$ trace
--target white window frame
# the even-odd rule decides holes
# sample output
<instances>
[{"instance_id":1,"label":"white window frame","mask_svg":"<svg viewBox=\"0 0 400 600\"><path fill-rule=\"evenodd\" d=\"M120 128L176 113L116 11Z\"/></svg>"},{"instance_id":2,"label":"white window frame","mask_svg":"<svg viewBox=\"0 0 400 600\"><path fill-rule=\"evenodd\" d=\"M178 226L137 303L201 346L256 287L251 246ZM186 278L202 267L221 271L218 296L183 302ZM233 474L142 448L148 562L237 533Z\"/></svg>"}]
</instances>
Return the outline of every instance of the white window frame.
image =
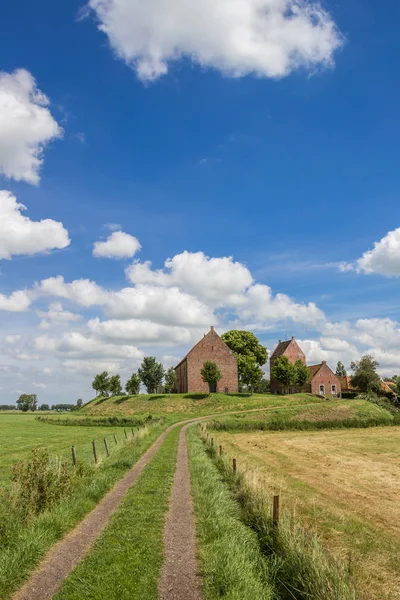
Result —
<instances>
[{"instance_id":1,"label":"white window frame","mask_svg":"<svg viewBox=\"0 0 400 600\"><path fill-rule=\"evenodd\" d=\"M324 384L320 384L319 389L319 394L321 395L325 395L325 386ZM322 392L321 390L322 387Z\"/></svg>"},{"instance_id":2,"label":"white window frame","mask_svg":"<svg viewBox=\"0 0 400 600\"><path fill-rule=\"evenodd\" d=\"M336 384L332 384L331 387L332 396L333 395L337 396L337 388Z\"/></svg>"}]
</instances>

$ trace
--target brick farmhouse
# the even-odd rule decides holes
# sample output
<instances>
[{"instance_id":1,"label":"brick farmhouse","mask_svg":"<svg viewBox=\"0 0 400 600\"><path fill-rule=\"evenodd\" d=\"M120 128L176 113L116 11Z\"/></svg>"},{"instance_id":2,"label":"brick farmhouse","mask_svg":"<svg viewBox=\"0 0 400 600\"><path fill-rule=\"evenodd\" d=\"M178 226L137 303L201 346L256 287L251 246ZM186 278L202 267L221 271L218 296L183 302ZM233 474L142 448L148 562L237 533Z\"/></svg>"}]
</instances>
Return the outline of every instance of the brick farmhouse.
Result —
<instances>
[{"instance_id":1,"label":"brick farmhouse","mask_svg":"<svg viewBox=\"0 0 400 600\"><path fill-rule=\"evenodd\" d=\"M292 385L289 389L289 393L297 393L302 391L318 395L334 396L341 397L341 383L339 379L329 367L325 360L321 363L316 365L308 366L309 376L305 385L300 390L300 386ZM293 336L292 339L284 342L280 340L270 359L270 364L271 372L277 358L285 355L292 364L299 360L306 365L306 357ZM271 379L270 384L272 393L276 394L280 394L285 392L279 382L273 379L271 374Z\"/></svg>"},{"instance_id":2,"label":"brick farmhouse","mask_svg":"<svg viewBox=\"0 0 400 600\"><path fill-rule=\"evenodd\" d=\"M238 392L238 372L237 357L217 333L215 331L213 326L210 331L198 342L175 368L176 376L176 393L193 393L224 392ZM217 364L222 374L222 378L214 389L210 390L208 384L202 380L201 371L205 361L212 361Z\"/></svg>"}]
</instances>

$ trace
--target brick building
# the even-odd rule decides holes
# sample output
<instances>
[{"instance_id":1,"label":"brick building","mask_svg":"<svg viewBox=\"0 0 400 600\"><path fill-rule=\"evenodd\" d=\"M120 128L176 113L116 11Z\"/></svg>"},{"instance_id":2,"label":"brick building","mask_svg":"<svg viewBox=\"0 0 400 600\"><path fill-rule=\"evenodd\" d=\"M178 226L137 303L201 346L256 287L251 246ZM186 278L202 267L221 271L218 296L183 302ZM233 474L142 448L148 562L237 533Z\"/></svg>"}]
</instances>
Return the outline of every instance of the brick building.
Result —
<instances>
[{"instance_id":1,"label":"brick building","mask_svg":"<svg viewBox=\"0 0 400 600\"><path fill-rule=\"evenodd\" d=\"M318 395L335 396L340 397L341 393L341 383L336 375L329 367L325 361L316 365L308 366L309 378L301 390L299 386L293 385L289 388L289 393L297 393L301 391ZM292 339L284 342L280 341L277 346L270 359L270 364L271 372L277 358L285 355L292 364L299 360L306 365L306 357L293 336ZM273 379L271 374L271 379L270 384L272 393L279 394L284 392L280 383Z\"/></svg>"},{"instance_id":2,"label":"brick building","mask_svg":"<svg viewBox=\"0 0 400 600\"><path fill-rule=\"evenodd\" d=\"M238 392L238 374L237 357L216 332L212 326L210 331L196 344L179 364L175 367L176 377L176 389L177 393L208 393L209 391L232 392ZM214 390L209 390L208 384L202 381L201 372L205 361L212 361L217 364L222 374L222 378Z\"/></svg>"}]
</instances>

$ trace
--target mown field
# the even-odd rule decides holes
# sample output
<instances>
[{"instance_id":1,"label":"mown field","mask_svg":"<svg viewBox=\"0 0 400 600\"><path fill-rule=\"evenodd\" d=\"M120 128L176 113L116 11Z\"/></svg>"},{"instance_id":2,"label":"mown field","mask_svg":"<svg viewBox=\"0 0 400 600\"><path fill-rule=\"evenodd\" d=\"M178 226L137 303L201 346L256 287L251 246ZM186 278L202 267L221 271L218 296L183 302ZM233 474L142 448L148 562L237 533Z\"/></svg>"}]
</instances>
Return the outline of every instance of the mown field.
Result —
<instances>
[{"instance_id":1,"label":"mown field","mask_svg":"<svg viewBox=\"0 0 400 600\"><path fill-rule=\"evenodd\" d=\"M100 455L104 454L104 446L103 437L108 436L111 449L114 443L112 437L115 432L122 443L124 432L123 428L119 427L91 427L59 426L42 423L35 419L35 415L23 413L0 414L0 483L4 483L10 478L11 466L21 459L30 457L33 448L46 448L51 454L71 457L71 445L75 446L77 450L77 456L83 460L93 462L92 445L92 440L96 440Z\"/></svg>"},{"instance_id":2,"label":"mown field","mask_svg":"<svg viewBox=\"0 0 400 600\"><path fill-rule=\"evenodd\" d=\"M306 529L315 533L321 538L324 547L334 556L345 562L367 598L392 599L400 598L400 507L398 499L400 494L400 427L378 427L365 429L349 429L329 431L282 432L248 431L241 433L213 432L216 444L222 444L226 453L237 458L238 465L252 487L264 491L271 498L273 494L280 494L283 511L289 511ZM308 416L314 418L314 410Z\"/></svg>"}]
</instances>

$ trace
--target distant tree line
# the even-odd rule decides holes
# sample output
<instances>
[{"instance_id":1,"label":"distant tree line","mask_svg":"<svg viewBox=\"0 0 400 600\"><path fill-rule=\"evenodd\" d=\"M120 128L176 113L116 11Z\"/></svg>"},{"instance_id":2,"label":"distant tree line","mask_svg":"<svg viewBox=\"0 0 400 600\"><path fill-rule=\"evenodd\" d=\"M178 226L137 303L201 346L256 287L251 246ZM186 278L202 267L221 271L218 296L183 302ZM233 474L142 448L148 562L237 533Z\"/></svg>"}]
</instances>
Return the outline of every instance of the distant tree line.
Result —
<instances>
[{"instance_id":1,"label":"distant tree line","mask_svg":"<svg viewBox=\"0 0 400 600\"><path fill-rule=\"evenodd\" d=\"M43 411L61 411L65 412L79 410L83 404L82 398L77 400L76 404L69 404L65 403L55 404L51 406L45 403L38 406L37 394L21 394L16 403L16 405L0 405L0 410L19 410L23 412L35 412L36 410Z\"/></svg>"}]
</instances>

